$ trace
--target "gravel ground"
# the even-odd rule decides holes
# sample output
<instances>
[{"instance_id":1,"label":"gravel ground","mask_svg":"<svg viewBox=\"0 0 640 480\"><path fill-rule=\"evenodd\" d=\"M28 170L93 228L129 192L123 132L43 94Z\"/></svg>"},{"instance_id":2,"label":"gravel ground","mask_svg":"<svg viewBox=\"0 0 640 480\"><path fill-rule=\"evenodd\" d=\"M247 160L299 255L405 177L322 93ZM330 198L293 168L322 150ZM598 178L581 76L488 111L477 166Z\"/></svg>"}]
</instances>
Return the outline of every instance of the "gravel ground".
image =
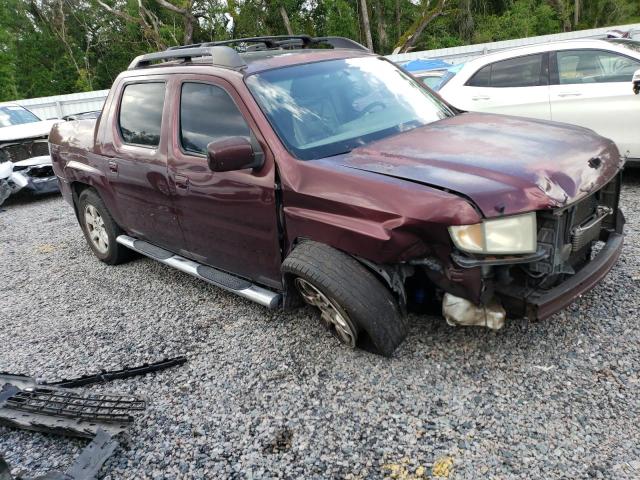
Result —
<instances>
[{"instance_id":1,"label":"gravel ground","mask_svg":"<svg viewBox=\"0 0 640 480\"><path fill-rule=\"evenodd\" d=\"M391 360L339 347L308 308L289 313L272 312L145 258L117 267L106 266L93 258L68 205L59 197L10 200L0 217L0 370L28 373L40 379L53 380L184 354L190 358L186 365L156 374L90 387L91 391L110 391L143 395L149 399L149 408L135 419L129 444L117 450L100 473L103 479L186 478L418 478L439 474L453 478L640 478L640 337L637 327L640 297L640 172L626 178L622 205L629 223L624 255L604 282L563 312L544 322L512 321L499 333L473 328L451 328L441 319L413 315L410 336ZM87 442L0 427L0 450L16 473L29 477L69 465Z\"/></svg>"}]
</instances>

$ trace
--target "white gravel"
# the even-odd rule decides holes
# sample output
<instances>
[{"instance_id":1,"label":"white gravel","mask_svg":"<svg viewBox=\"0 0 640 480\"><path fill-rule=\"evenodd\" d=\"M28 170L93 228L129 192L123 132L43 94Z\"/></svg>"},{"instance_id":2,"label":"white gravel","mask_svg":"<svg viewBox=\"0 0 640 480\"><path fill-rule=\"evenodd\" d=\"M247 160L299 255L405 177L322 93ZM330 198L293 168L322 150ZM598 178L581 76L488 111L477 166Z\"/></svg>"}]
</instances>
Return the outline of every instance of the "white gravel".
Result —
<instances>
[{"instance_id":1,"label":"white gravel","mask_svg":"<svg viewBox=\"0 0 640 480\"><path fill-rule=\"evenodd\" d=\"M391 360L339 347L308 308L289 313L272 312L144 258L119 267L108 267L92 257L69 206L58 196L34 200L20 198L8 201L0 215L0 369L52 380L147 362L184 353L189 358L187 365L144 377L113 382L89 389L144 395L150 400L147 412L138 416L131 430L131 441L113 455L101 472L104 479L187 478L343 478L419 478L446 471L447 458L454 462L449 478L640 478L640 336L637 329L640 301L640 172L633 172L625 182L622 205L628 220L626 245L622 257L605 281L562 313L542 323L511 322L500 332L449 327L440 319L413 315L411 334ZM87 442L0 427L0 451L13 468L13 474L31 477L68 466Z\"/></svg>"}]
</instances>

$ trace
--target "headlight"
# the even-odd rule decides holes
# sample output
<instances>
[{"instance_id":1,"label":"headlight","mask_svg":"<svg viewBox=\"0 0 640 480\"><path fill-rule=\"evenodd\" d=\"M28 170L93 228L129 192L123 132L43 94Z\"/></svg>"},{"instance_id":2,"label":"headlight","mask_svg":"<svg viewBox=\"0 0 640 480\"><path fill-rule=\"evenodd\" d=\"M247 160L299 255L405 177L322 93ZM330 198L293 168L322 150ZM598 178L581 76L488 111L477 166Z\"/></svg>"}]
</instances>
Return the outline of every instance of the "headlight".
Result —
<instances>
[{"instance_id":1,"label":"headlight","mask_svg":"<svg viewBox=\"0 0 640 480\"><path fill-rule=\"evenodd\" d=\"M464 252L490 254L512 254L535 253L537 241L536 228L536 214L531 213L484 221L478 224L449 227L449 232L456 247Z\"/></svg>"}]
</instances>

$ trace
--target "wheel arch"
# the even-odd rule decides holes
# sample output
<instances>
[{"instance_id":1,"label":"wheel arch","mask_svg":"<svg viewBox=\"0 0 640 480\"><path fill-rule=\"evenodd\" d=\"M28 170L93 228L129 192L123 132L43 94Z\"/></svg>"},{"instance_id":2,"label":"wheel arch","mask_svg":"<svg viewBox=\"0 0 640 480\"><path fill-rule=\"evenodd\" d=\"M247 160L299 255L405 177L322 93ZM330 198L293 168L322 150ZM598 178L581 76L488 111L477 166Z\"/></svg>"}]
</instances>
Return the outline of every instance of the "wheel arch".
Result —
<instances>
[{"instance_id":1,"label":"wheel arch","mask_svg":"<svg viewBox=\"0 0 640 480\"><path fill-rule=\"evenodd\" d=\"M357 256L328 244L303 237L299 237L293 240L293 241L285 259L303 242L311 242L328 246L354 259L369 271L385 286L386 286L396 299L400 308L402 313L406 315L407 301L407 297L404 282L407 278L413 274L413 267L406 265L383 265L367 259ZM283 284L284 288L283 307L286 308L297 307L303 303L301 298L294 284L294 276L286 272L283 272Z\"/></svg>"},{"instance_id":2,"label":"wheel arch","mask_svg":"<svg viewBox=\"0 0 640 480\"><path fill-rule=\"evenodd\" d=\"M109 195L104 195L100 188L91 182L84 181L75 179L77 180L71 180L70 185L72 193L74 211L78 220L80 219L79 215L78 206L79 198L83 191L90 189L98 195L105 205L116 224L122 229L122 222L121 222L117 211L109 201Z\"/></svg>"}]
</instances>

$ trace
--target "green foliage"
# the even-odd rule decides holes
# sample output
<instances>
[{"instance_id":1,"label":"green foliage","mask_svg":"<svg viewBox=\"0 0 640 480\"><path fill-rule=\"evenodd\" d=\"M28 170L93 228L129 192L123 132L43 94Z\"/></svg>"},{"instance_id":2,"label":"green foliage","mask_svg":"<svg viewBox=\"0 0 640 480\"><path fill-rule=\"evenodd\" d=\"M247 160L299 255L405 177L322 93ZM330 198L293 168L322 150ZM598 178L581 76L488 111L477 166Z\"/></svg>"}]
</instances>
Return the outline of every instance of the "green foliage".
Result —
<instances>
[{"instance_id":1,"label":"green foliage","mask_svg":"<svg viewBox=\"0 0 640 480\"><path fill-rule=\"evenodd\" d=\"M515 0L509 8L501 14L480 15L476 20L476 31L473 39L475 43L481 43L555 33L561 31L561 23L554 9L547 3L541 3L534 0Z\"/></svg>"},{"instance_id":2,"label":"green foliage","mask_svg":"<svg viewBox=\"0 0 640 480\"><path fill-rule=\"evenodd\" d=\"M357 39L359 38L359 22L357 14L354 8L354 2L350 2L346 0L327 0L323 2L324 22L319 34L324 35L334 35Z\"/></svg>"},{"instance_id":3,"label":"green foliage","mask_svg":"<svg viewBox=\"0 0 640 480\"><path fill-rule=\"evenodd\" d=\"M15 98L18 94L16 82L17 77L16 72L16 66L17 54L15 42L8 27L10 20L9 1L5 4L0 5L0 101Z\"/></svg>"},{"instance_id":4,"label":"green foliage","mask_svg":"<svg viewBox=\"0 0 640 480\"><path fill-rule=\"evenodd\" d=\"M183 43L188 17L163 6L156 0L16 0L0 0L0 101L108 88L119 72L126 68L133 57L142 53ZM566 29L580 29L640 22L640 0L582 0L579 21L574 25L574 0L449 0L443 14L431 22L417 40L416 49L432 49L559 32ZM166 0L179 8L186 9L194 16L192 42L198 42L265 34L274 35L287 33L280 7L286 11L293 30L297 33L346 36L362 43L365 37L361 20L361 0ZM426 5L426 0L366 0L374 46L379 53L388 54L420 16Z\"/></svg>"}]
</instances>

